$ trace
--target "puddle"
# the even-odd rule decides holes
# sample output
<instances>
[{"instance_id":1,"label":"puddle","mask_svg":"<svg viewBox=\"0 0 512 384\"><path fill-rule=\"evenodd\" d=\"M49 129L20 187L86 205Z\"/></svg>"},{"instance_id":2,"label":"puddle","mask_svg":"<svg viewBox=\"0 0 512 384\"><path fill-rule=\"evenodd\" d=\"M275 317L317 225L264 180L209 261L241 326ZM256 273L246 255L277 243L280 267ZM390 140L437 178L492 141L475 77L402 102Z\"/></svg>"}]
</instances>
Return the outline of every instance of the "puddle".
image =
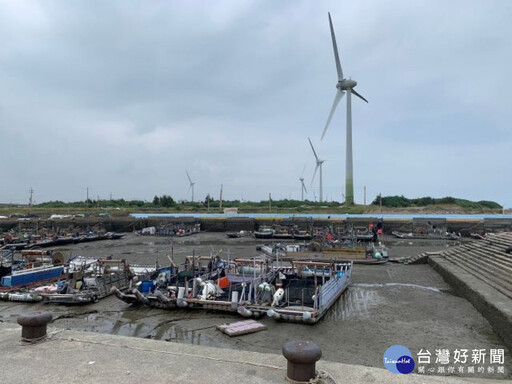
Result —
<instances>
[{"instance_id":1,"label":"puddle","mask_svg":"<svg viewBox=\"0 0 512 384\"><path fill-rule=\"evenodd\" d=\"M377 283L373 284L365 283L355 283L351 286L356 287L374 288L387 287L405 287L414 288L432 291L441 293L442 291L440 289L433 287L424 286L415 284L403 283Z\"/></svg>"}]
</instances>

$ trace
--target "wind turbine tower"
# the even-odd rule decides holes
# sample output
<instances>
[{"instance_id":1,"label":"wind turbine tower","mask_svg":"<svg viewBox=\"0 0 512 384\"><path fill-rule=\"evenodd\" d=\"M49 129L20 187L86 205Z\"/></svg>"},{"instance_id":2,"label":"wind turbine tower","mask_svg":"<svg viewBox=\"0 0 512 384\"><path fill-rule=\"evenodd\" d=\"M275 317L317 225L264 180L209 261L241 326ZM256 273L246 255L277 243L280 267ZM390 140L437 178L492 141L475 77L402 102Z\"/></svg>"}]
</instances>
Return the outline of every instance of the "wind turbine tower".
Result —
<instances>
[{"instance_id":1,"label":"wind turbine tower","mask_svg":"<svg viewBox=\"0 0 512 384\"><path fill-rule=\"evenodd\" d=\"M354 90L354 88L357 84L357 82L351 79L346 79L343 74L338 52L335 35L333 27L330 12L328 15L333 46L335 62L338 76L338 81L336 85L337 91L325 126L322 135L321 139L323 139L338 104L346 92L347 94L347 108L346 131L346 182L345 186L346 190L345 197L345 205L353 205L354 201L353 163L352 148L352 122L351 99L351 95L352 93L364 101L368 103L368 102L364 97Z\"/></svg>"},{"instance_id":2,"label":"wind turbine tower","mask_svg":"<svg viewBox=\"0 0 512 384\"><path fill-rule=\"evenodd\" d=\"M190 184L189 189L191 189L191 202L194 202L194 186L196 182L192 182L192 181L188 173L188 171L186 171L187 176Z\"/></svg>"},{"instance_id":3,"label":"wind turbine tower","mask_svg":"<svg viewBox=\"0 0 512 384\"><path fill-rule=\"evenodd\" d=\"M304 192L308 193L304 183L304 177L303 177L306 166L306 164L305 164L300 178L299 179L301 182L301 200L304 201Z\"/></svg>"},{"instance_id":4,"label":"wind turbine tower","mask_svg":"<svg viewBox=\"0 0 512 384\"><path fill-rule=\"evenodd\" d=\"M316 163L316 165L311 184L313 183L317 170L319 169L319 201L323 203L322 180L322 167L324 160L319 159L314 148L310 139L309 137L308 139L311 147L315 157Z\"/></svg>"}]
</instances>

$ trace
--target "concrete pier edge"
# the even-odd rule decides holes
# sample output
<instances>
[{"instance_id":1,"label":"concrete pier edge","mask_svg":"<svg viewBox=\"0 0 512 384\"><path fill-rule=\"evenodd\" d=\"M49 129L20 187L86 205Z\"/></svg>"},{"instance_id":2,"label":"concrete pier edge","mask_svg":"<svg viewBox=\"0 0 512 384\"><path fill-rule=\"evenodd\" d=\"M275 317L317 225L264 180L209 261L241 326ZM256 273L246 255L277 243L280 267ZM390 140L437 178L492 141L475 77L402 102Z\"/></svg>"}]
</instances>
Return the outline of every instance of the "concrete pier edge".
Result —
<instances>
[{"instance_id":1,"label":"concrete pier edge","mask_svg":"<svg viewBox=\"0 0 512 384\"><path fill-rule=\"evenodd\" d=\"M6 383L33 383L46 382L56 384L90 383L99 384L126 384L148 382L153 384L166 383L197 383L206 382L210 384L271 383L289 383L286 379L286 359L281 355L189 345L130 337L68 330L49 330L49 340L28 346L22 346L19 342L21 327L14 324L0 324L0 341L6 353L0 361L0 381ZM440 383L457 384L462 383L497 383L497 380L463 377L433 376L413 374L406 375L394 374L385 369L345 364L321 360L317 364L317 370L326 372L334 381L329 379L318 381L328 383L365 383L369 382L386 384L411 383L435 384ZM512 383L510 380L500 380L500 383Z\"/></svg>"},{"instance_id":2,"label":"concrete pier edge","mask_svg":"<svg viewBox=\"0 0 512 384\"><path fill-rule=\"evenodd\" d=\"M432 256L428 256L428 262L430 266L440 274L451 287L455 290L457 294L469 301L489 322L494 331L501 337L506 347L512 352L512 300L476 277L458 267L441 256Z\"/></svg>"}]
</instances>

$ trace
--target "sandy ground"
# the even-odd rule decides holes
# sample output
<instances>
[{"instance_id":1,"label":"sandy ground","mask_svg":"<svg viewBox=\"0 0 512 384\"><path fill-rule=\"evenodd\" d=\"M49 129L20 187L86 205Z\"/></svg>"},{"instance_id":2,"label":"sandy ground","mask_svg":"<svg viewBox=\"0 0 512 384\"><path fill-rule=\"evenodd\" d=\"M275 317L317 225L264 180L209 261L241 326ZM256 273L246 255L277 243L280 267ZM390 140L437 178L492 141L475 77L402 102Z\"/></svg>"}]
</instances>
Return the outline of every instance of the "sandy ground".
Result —
<instances>
[{"instance_id":1,"label":"sandy ground","mask_svg":"<svg viewBox=\"0 0 512 384\"><path fill-rule=\"evenodd\" d=\"M419 350L429 350L435 362L435 349L469 349L486 349L504 349L503 344L480 313L466 300L454 294L448 284L429 265L406 265L390 263L376 266L354 265L352 284L321 322L313 326L273 322L266 318L260 320L267 325L268 331L232 338L217 331L216 325L241 320L237 316L207 312L194 312L181 309L170 311L128 305L112 296L90 305L74 307L45 304L0 303L0 322L14 322L20 313L36 310L48 310L54 313L54 327L156 339L165 341L280 354L283 343L296 339L312 340L321 346L324 359L345 363L381 367L384 352L392 345L400 344L409 348L416 360ZM229 239L222 233L203 233L183 238L143 237L130 234L123 240L95 242L74 245L63 249L65 254L101 257L125 258L129 263L169 265L167 254L177 262L183 261L185 256L193 254L207 256L212 252L229 251L232 257L245 257L256 255L256 245L262 243L253 238ZM398 241L386 239L392 257L413 256L421 252L440 250L456 244L452 242ZM505 374L467 374L463 376L484 376L492 378L509 378L512 366L509 351L505 349ZM433 364L436 370L439 364Z\"/></svg>"}]
</instances>

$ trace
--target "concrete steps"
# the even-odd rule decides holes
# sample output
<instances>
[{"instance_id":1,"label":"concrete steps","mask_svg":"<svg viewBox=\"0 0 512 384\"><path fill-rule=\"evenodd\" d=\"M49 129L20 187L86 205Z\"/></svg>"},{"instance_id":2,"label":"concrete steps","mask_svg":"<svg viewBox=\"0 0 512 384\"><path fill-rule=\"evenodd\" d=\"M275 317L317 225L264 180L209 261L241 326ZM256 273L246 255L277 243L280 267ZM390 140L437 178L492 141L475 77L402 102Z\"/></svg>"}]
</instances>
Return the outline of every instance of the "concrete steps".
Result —
<instances>
[{"instance_id":1,"label":"concrete steps","mask_svg":"<svg viewBox=\"0 0 512 384\"><path fill-rule=\"evenodd\" d=\"M490 234L487 239L481 240L451 248L440 253L439 256L481 280L508 297L512 299L512 255L505 254L505 249L512 245L512 232L506 232L507 233Z\"/></svg>"}]
</instances>

